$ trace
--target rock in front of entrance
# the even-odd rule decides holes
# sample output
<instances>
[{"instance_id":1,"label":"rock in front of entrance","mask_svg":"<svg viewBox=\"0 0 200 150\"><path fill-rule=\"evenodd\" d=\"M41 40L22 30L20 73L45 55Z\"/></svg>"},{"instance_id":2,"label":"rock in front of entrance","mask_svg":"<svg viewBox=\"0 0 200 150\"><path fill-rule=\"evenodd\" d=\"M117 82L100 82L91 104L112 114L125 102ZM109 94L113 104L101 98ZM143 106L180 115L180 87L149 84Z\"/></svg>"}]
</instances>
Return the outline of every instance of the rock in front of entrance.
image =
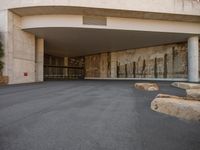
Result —
<instances>
[{"instance_id":1,"label":"rock in front of entrance","mask_svg":"<svg viewBox=\"0 0 200 150\"><path fill-rule=\"evenodd\" d=\"M8 76L1 76L0 74L0 86L3 85L7 85L9 81L9 80Z\"/></svg>"},{"instance_id":2,"label":"rock in front of entrance","mask_svg":"<svg viewBox=\"0 0 200 150\"><path fill-rule=\"evenodd\" d=\"M163 113L168 115L183 119L187 120L200 121L200 101L188 100L184 98L175 96L165 95L159 95L152 101L151 105L151 109L157 112Z\"/></svg>"},{"instance_id":3,"label":"rock in front of entrance","mask_svg":"<svg viewBox=\"0 0 200 150\"><path fill-rule=\"evenodd\" d=\"M155 83L136 83L135 86L136 89L148 91L158 91L159 90L159 86Z\"/></svg>"},{"instance_id":4,"label":"rock in front of entrance","mask_svg":"<svg viewBox=\"0 0 200 150\"><path fill-rule=\"evenodd\" d=\"M187 91L186 89L187 97L191 99L200 101L200 89L188 89Z\"/></svg>"},{"instance_id":5,"label":"rock in front of entrance","mask_svg":"<svg viewBox=\"0 0 200 150\"><path fill-rule=\"evenodd\" d=\"M172 86L183 89L187 90L188 89L200 89L200 84L193 83L179 82L176 82L172 83Z\"/></svg>"}]
</instances>

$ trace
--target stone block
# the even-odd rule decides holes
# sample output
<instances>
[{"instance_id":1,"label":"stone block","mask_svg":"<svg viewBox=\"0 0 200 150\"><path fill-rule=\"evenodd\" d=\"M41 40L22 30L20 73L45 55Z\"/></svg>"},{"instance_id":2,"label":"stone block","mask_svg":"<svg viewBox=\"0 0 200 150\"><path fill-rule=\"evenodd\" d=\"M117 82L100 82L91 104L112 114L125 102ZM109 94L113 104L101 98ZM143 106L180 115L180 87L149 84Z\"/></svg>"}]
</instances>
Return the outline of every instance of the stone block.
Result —
<instances>
[{"instance_id":1,"label":"stone block","mask_svg":"<svg viewBox=\"0 0 200 150\"><path fill-rule=\"evenodd\" d=\"M6 76L0 76L0 85L7 85L9 81L9 78Z\"/></svg>"},{"instance_id":2,"label":"stone block","mask_svg":"<svg viewBox=\"0 0 200 150\"><path fill-rule=\"evenodd\" d=\"M157 112L163 113L168 115L183 119L188 120L200 121L200 101L188 100L184 98L180 97L167 95L165 96L159 96L159 95L152 101L151 105L151 109Z\"/></svg>"},{"instance_id":3,"label":"stone block","mask_svg":"<svg viewBox=\"0 0 200 150\"><path fill-rule=\"evenodd\" d=\"M190 89L200 89L200 84L193 83L179 82L175 82L171 84L173 85L172 86L183 89L187 89L185 90Z\"/></svg>"},{"instance_id":4,"label":"stone block","mask_svg":"<svg viewBox=\"0 0 200 150\"><path fill-rule=\"evenodd\" d=\"M148 91L158 91L159 90L159 86L155 83L136 83L135 86L136 90L137 89Z\"/></svg>"},{"instance_id":5,"label":"stone block","mask_svg":"<svg viewBox=\"0 0 200 150\"><path fill-rule=\"evenodd\" d=\"M200 101L200 89L188 89L187 91L186 89L187 97L191 99L198 100Z\"/></svg>"}]
</instances>

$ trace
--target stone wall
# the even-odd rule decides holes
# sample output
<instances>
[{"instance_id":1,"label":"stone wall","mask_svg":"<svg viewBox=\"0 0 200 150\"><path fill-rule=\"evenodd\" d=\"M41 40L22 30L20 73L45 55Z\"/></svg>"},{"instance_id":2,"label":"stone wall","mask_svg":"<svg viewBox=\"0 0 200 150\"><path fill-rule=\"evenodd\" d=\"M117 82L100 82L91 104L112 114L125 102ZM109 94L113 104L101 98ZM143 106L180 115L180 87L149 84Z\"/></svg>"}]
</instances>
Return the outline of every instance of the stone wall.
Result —
<instances>
[{"instance_id":1,"label":"stone wall","mask_svg":"<svg viewBox=\"0 0 200 150\"><path fill-rule=\"evenodd\" d=\"M88 77L100 77L100 56L98 53L97 55L87 56L85 58L85 76Z\"/></svg>"},{"instance_id":2,"label":"stone wall","mask_svg":"<svg viewBox=\"0 0 200 150\"><path fill-rule=\"evenodd\" d=\"M88 78L169 78L167 79L174 78L187 78L187 46L186 42L184 43L180 43L151 47L136 49L125 50L121 51L104 53L92 55L90 55L83 57L68 57L68 67L85 67L85 77ZM60 58L60 61L63 62L65 58ZM55 59L58 57L51 56ZM199 58L200 61L200 55Z\"/></svg>"},{"instance_id":3,"label":"stone wall","mask_svg":"<svg viewBox=\"0 0 200 150\"><path fill-rule=\"evenodd\" d=\"M85 64L84 59L84 57L69 57L68 60L68 66L71 67L84 67L84 62Z\"/></svg>"},{"instance_id":4,"label":"stone wall","mask_svg":"<svg viewBox=\"0 0 200 150\"><path fill-rule=\"evenodd\" d=\"M110 78L108 77L117 78L187 78L187 47L186 43L178 43L176 44L172 44L160 46L129 50L114 52L105 54L100 54L88 56L85 57L86 78L91 78L96 77L103 78Z\"/></svg>"},{"instance_id":5,"label":"stone wall","mask_svg":"<svg viewBox=\"0 0 200 150\"><path fill-rule=\"evenodd\" d=\"M103 54L99 54L88 56L85 57L85 77L98 77L105 78L110 77L110 71L111 65L110 63L111 57L110 53L101 53Z\"/></svg>"},{"instance_id":6,"label":"stone wall","mask_svg":"<svg viewBox=\"0 0 200 150\"><path fill-rule=\"evenodd\" d=\"M132 50L128 50L124 52L116 52L116 62L117 68L116 66L117 77L122 78L186 78L187 70L187 64L186 62L187 58L186 49L186 45L184 44L174 44L172 45L168 45L153 47L138 49Z\"/></svg>"},{"instance_id":7,"label":"stone wall","mask_svg":"<svg viewBox=\"0 0 200 150\"><path fill-rule=\"evenodd\" d=\"M101 54L100 55L100 77L103 78L110 77L111 75L111 53L103 53Z\"/></svg>"}]
</instances>

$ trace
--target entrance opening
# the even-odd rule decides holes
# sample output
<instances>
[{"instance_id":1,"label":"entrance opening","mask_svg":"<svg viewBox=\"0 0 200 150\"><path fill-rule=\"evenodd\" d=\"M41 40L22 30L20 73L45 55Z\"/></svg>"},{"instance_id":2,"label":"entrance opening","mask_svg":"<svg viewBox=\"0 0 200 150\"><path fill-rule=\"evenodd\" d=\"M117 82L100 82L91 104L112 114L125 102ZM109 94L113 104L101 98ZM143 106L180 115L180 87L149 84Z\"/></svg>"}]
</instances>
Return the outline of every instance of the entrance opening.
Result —
<instances>
[{"instance_id":1,"label":"entrance opening","mask_svg":"<svg viewBox=\"0 0 200 150\"><path fill-rule=\"evenodd\" d=\"M150 79L185 78L187 74L186 49L187 47L185 42L181 42L188 36L184 34L164 33L158 32L136 31L122 30L79 28L43 28L41 29L30 29L32 33L36 34L39 37L43 38L45 42L45 46L44 50L45 54L44 59L44 80L56 80L79 79L134 79L142 79L140 78Z\"/></svg>"},{"instance_id":2,"label":"entrance opening","mask_svg":"<svg viewBox=\"0 0 200 150\"><path fill-rule=\"evenodd\" d=\"M44 68L45 72L44 73L44 79L47 80L57 80L74 79L84 79L84 68L82 67L73 67L61 66L45 65Z\"/></svg>"},{"instance_id":3,"label":"entrance opening","mask_svg":"<svg viewBox=\"0 0 200 150\"><path fill-rule=\"evenodd\" d=\"M77 79L84 79L85 75L84 63L83 62L82 58L77 59L65 57L60 57L46 54L45 56L44 71L44 80L60 80Z\"/></svg>"}]
</instances>

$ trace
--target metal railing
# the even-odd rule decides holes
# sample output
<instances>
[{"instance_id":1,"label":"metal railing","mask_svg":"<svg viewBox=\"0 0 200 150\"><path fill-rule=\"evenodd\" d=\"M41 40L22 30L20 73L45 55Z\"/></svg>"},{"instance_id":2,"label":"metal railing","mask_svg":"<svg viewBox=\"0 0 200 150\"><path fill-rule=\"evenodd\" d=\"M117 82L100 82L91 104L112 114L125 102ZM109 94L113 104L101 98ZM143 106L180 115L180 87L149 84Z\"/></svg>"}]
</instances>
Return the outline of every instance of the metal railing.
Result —
<instances>
[{"instance_id":1,"label":"metal railing","mask_svg":"<svg viewBox=\"0 0 200 150\"><path fill-rule=\"evenodd\" d=\"M44 65L44 79L47 80L61 80L78 79L84 79L84 67L74 67L64 66L48 65Z\"/></svg>"}]
</instances>

